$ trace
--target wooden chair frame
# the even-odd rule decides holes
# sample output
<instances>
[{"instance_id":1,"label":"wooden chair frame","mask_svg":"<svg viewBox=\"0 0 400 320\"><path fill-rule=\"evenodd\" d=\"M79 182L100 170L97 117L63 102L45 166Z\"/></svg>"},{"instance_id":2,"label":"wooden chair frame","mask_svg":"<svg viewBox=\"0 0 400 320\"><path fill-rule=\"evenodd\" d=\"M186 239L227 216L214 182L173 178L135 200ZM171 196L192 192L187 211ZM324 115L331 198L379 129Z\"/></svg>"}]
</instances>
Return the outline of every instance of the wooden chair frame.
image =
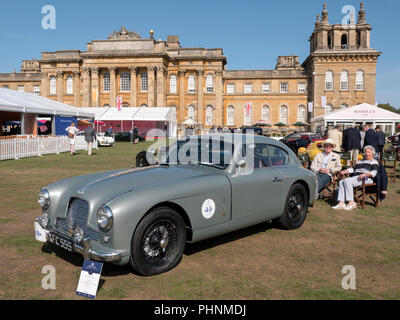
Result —
<instances>
[{"instance_id":1,"label":"wooden chair frame","mask_svg":"<svg viewBox=\"0 0 400 320\"><path fill-rule=\"evenodd\" d=\"M396 173L397 166L397 162L396 155L385 152L384 151L383 160L383 166L385 167L387 174L388 178L394 183L396 183L396 177L397 171ZM393 162L393 166L387 166L386 162L389 162L387 161Z\"/></svg>"},{"instance_id":2,"label":"wooden chair frame","mask_svg":"<svg viewBox=\"0 0 400 320\"><path fill-rule=\"evenodd\" d=\"M333 201L335 196L336 186L339 179L340 172L339 172L335 174L332 174L332 180L327 184L326 184L320 192L321 193L323 193L325 191L327 191L328 197Z\"/></svg>"}]
</instances>

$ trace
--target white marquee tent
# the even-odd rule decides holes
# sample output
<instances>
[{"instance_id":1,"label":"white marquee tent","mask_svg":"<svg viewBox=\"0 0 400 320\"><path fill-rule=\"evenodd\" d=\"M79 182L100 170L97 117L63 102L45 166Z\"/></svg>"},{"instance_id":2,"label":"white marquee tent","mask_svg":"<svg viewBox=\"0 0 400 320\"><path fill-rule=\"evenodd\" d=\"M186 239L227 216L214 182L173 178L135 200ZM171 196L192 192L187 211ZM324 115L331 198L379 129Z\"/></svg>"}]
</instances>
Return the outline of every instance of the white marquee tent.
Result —
<instances>
[{"instance_id":1,"label":"white marquee tent","mask_svg":"<svg viewBox=\"0 0 400 320\"><path fill-rule=\"evenodd\" d=\"M399 114L365 103L357 105L328 114L310 119L314 129L320 125L324 128L328 125L353 125L371 123L375 126L380 125L386 133L394 134L395 130L395 124L400 122L400 114Z\"/></svg>"},{"instance_id":2,"label":"white marquee tent","mask_svg":"<svg viewBox=\"0 0 400 320\"><path fill-rule=\"evenodd\" d=\"M136 125L139 122L160 122L167 125L168 135L170 137L176 137L177 133L177 122L175 114L171 108L159 107L129 107L121 108L119 112L116 107L100 107L96 108L80 108L86 112L93 112L95 115L95 121L130 121Z\"/></svg>"}]
</instances>

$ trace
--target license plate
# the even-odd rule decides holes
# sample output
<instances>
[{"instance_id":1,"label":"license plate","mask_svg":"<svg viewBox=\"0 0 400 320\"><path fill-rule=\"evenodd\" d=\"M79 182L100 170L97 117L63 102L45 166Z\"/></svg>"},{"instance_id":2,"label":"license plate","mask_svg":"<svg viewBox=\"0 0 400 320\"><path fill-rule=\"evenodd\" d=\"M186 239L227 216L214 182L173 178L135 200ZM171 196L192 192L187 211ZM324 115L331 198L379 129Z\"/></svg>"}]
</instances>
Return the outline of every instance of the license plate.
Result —
<instances>
[{"instance_id":1,"label":"license plate","mask_svg":"<svg viewBox=\"0 0 400 320\"><path fill-rule=\"evenodd\" d=\"M50 232L49 235L49 241L54 244L70 252L74 251L73 250L73 244L72 240L53 232Z\"/></svg>"}]
</instances>

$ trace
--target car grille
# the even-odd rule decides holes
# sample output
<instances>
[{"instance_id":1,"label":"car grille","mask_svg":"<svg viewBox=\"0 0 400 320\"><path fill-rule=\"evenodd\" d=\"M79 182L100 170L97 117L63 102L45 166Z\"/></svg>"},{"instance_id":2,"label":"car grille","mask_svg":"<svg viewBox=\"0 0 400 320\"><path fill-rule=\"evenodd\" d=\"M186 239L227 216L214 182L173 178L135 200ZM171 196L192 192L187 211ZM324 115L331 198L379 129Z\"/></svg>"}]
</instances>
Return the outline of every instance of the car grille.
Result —
<instances>
[{"instance_id":1,"label":"car grille","mask_svg":"<svg viewBox=\"0 0 400 320\"><path fill-rule=\"evenodd\" d=\"M90 239L95 240L99 240L99 235L98 231L91 229L87 224L89 210L89 206L87 201L77 198L72 198L69 204L67 213L66 218L57 218L56 228L60 232L70 236L69 230L78 227L82 229L85 238L89 237Z\"/></svg>"}]
</instances>

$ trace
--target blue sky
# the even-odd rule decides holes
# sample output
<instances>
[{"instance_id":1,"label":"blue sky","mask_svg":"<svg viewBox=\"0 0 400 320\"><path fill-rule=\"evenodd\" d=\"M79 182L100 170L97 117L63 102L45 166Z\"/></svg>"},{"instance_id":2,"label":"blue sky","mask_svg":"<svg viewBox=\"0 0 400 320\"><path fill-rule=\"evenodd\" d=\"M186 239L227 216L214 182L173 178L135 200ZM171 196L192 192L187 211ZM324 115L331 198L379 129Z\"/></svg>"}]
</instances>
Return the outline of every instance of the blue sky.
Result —
<instances>
[{"instance_id":1,"label":"blue sky","mask_svg":"<svg viewBox=\"0 0 400 320\"><path fill-rule=\"evenodd\" d=\"M128 29L133 29L143 37L147 37L150 29L155 29L155 39L166 39L166 35L179 35L182 46L189 47L222 48L228 60L227 69L273 69L278 55L298 55L303 62L309 52L309 37L313 31L316 14L321 13L323 0L195 0L163 0L142 1L130 0L106 1L80 0L33 0L17 1L2 1L0 15L0 72L11 72L15 69L20 69L22 59L40 58L42 51L51 51L69 49L86 50L86 43L92 40L106 39L108 34L124 25ZM379 59L377 71L377 99L380 104L388 102L400 109L400 61L400 0L364 0L367 22L373 26L371 41L372 47L383 52ZM353 5L358 12L360 0L325 0L328 4L329 20L331 24L340 23L345 14L340 13L344 5ZM56 10L56 30L42 30L42 8L46 5L53 5Z\"/></svg>"}]
</instances>

